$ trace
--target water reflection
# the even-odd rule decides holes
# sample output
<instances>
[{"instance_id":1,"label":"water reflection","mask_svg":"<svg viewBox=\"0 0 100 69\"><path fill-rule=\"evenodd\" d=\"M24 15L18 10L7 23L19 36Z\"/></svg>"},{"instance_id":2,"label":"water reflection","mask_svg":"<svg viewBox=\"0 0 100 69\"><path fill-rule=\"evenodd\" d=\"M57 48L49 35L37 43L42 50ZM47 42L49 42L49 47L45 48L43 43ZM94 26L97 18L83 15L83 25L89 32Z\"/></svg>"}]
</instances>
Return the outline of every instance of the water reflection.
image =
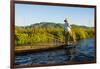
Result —
<instances>
[{"instance_id":1,"label":"water reflection","mask_svg":"<svg viewBox=\"0 0 100 69\"><path fill-rule=\"evenodd\" d=\"M66 64L70 62L68 61L73 62L73 61L76 62L82 62L86 61L91 62L93 61L95 56L94 53L94 40L92 39L84 39L86 40L81 40L75 49L75 51L76 53L72 55L68 55L67 56L66 51L67 50L63 49L52 51L50 51L38 53L32 53L24 54L16 55L16 57L15 64L18 65L26 65L30 64L28 65L33 64Z\"/></svg>"}]
</instances>

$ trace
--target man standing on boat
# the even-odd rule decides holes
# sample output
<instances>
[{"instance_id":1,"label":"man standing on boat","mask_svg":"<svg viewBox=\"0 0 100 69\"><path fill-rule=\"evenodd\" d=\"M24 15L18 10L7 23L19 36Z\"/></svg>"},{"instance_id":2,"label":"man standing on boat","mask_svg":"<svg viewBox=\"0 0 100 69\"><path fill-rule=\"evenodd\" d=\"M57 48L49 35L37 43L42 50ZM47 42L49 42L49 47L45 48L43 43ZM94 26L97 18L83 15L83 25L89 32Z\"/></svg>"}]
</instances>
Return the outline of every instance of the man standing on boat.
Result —
<instances>
[{"instance_id":1,"label":"man standing on boat","mask_svg":"<svg viewBox=\"0 0 100 69\"><path fill-rule=\"evenodd\" d=\"M65 42L67 46L68 44L68 36L70 35L72 39L70 40L73 40L74 43L76 43L75 37L72 30L71 31L71 27L69 23L68 22L67 18L63 21L65 22L64 26L65 36Z\"/></svg>"}]
</instances>

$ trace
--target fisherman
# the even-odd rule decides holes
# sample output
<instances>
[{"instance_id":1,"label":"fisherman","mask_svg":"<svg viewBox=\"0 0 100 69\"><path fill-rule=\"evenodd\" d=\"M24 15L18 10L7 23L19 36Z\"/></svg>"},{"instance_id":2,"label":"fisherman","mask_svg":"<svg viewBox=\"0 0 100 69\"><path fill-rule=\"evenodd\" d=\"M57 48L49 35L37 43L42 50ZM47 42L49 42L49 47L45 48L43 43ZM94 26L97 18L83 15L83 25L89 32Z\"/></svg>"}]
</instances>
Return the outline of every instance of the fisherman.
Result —
<instances>
[{"instance_id":1,"label":"fisherman","mask_svg":"<svg viewBox=\"0 0 100 69\"><path fill-rule=\"evenodd\" d=\"M71 31L71 26L68 22L67 18L63 21L65 22L64 26L65 36L65 42L67 46L68 44L68 36L70 35L72 39L70 40L73 40L74 43L76 43L75 36L72 30Z\"/></svg>"}]
</instances>

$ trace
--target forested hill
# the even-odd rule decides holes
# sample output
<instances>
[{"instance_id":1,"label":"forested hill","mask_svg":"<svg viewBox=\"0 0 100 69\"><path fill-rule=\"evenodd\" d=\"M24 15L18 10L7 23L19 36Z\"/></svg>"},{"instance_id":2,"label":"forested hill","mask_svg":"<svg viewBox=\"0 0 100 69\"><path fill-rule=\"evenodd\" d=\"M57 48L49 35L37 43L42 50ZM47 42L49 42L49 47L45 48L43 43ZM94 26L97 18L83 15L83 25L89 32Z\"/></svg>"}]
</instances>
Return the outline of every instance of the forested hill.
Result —
<instances>
[{"instance_id":1,"label":"forested hill","mask_svg":"<svg viewBox=\"0 0 100 69\"><path fill-rule=\"evenodd\" d=\"M54 38L55 34L57 39L58 37L62 43L64 40L65 35L64 32L65 34L64 29L64 24L59 23L47 22L39 22L41 23L36 23L29 26L16 26L15 29L15 44L16 46L21 45L34 45L34 43L47 43L49 39L49 42L53 42L55 40L51 39ZM75 25L71 25L72 27L72 31L74 32L74 36L76 36L76 40L79 40L87 38L94 38L94 28L93 27L81 26ZM66 37L68 37L68 41L70 41L71 40L69 36ZM47 36L49 35L47 34L53 34L51 35ZM48 38L51 37L53 38Z\"/></svg>"},{"instance_id":2,"label":"forested hill","mask_svg":"<svg viewBox=\"0 0 100 69\"><path fill-rule=\"evenodd\" d=\"M15 26L18 27L30 28L35 27L40 28L38 27L43 28L53 27L56 28L64 28L64 24L63 23L59 23L49 22L42 22L38 23L32 24L29 26ZM72 24L71 27L74 28L82 28L86 29L93 28L93 27L84 26L80 25L76 25Z\"/></svg>"}]
</instances>

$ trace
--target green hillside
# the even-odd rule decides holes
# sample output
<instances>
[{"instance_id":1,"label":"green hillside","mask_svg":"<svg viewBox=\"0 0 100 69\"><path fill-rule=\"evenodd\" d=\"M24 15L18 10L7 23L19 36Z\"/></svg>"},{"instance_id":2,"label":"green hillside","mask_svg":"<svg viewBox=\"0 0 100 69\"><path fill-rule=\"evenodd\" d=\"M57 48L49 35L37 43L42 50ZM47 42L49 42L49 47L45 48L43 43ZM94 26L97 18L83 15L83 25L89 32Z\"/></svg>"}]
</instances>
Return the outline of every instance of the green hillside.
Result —
<instances>
[{"instance_id":1,"label":"green hillside","mask_svg":"<svg viewBox=\"0 0 100 69\"><path fill-rule=\"evenodd\" d=\"M65 33L64 32L64 24L59 23L47 22L39 22L41 23L36 23L29 26L15 26L15 44L16 46L23 45L33 45L37 43L43 43L52 42L55 40L52 38L57 38L58 39L62 42L64 42ZM76 38L77 41L83 39L90 38L94 38L94 28L92 27L82 26L74 25L70 25L72 26L72 30L75 34ZM69 42L70 40L70 38L68 37Z\"/></svg>"}]
</instances>

